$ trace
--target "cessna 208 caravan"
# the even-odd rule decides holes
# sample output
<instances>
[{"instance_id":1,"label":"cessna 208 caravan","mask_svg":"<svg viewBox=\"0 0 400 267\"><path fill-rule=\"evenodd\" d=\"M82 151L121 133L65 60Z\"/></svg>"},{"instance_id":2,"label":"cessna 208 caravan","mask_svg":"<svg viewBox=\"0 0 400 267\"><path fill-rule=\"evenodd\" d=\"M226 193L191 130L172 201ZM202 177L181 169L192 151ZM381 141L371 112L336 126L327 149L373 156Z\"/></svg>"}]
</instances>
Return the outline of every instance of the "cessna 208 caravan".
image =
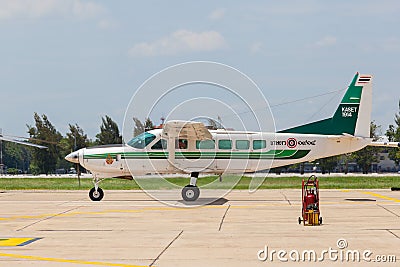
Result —
<instances>
[{"instance_id":1,"label":"cessna 208 caravan","mask_svg":"<svg viewBox=\"0 0 400 267\"><path fill-rule=\"evenodd\" d=\"M222 129L218 130L208 130L203 123L190 121L168 121L162 129L156 129L145 132L135 137L125 144L80 149L66 156L65 159L74 163L78 163L92 172L94 185L88 194L93 201L98 201L102 199L104 194L99 184L102 179L108 177L130 179L135 175L142 175L148 173L191 173L190 184L182 188L182 198L187 201L194 201L199 197L200 191L196 184L199 173L211 173L218 174L227 173L250 172L304 162L356 151L368 146L385 146L400 147L400 143L394 142L374 142L370 137L370 121L372 105L372 76L356 73L333 116L329 118L272 133L264 132L230 131Z\"/></svg>"}]
</instances>

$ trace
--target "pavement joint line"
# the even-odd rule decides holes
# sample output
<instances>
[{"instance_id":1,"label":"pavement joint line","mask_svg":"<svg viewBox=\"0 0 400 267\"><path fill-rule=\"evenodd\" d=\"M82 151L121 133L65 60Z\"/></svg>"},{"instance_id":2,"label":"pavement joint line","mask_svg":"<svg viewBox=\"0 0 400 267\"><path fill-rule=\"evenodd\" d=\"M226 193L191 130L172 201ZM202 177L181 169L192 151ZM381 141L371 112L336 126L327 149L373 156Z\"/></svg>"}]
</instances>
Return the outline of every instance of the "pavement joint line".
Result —
<instances>
[{"instance_id":1,"label":"pavement joint line","mask_svg":"<svg viewBox=\"0 0 400 267\"><path fill-rule=\"evenodd\" d=\"M219 227L218 231L221 231L222 226L224 222L225 216L226 218L227 213L231 206L232 205L228 205L227 209L226 209L224 214L219 225Z\"/></svg>"},{"instance_id":2,"label":"pavement joint line","mask_svg":"<svg viewBox=\"0 0 400 267\"><path fill-rule=\"evenodd\" d=\"M55 262L62 263L80 264L85 265L109 266L120 267L146 267L142 265L140 265L120 264L116 263L100 262L89 261L79 260L75 260L59 258L55 258L36 256L26 255L7 253L0 252L0 257L6 257L16 259L21 259L39 261Z\"/></svg>"},{"instance_id":3,"label":"pavement joint line","mask_svg":"<svg viewBox=\"0 0 400 267\"><path fill-rule=\"evenodd\" d=\"M386 229L387 233L388 232L397 238L400 239L400 236L399 236L393 232L389 229Z\"/></svg>"},{"instance_id":4,"label":"pavement joint line","mask_svg":"<svg viewBox=\"0 0 400 267\"><path fill-rule=\"evenodd\" d=\"M57 206L61 206L66 204L75 202L79 201L83 201L87 199L85 198L81 198L78 200L73 200L67 201L57 204Z\"/></svg>"},{"instance_id":5,"label":"pavement joint line","mask_svg":"<svg viewBox=\"0 0 400 267\"><path fill-rule=\"evenodd\" d=\"M286 201L287 201L290 206L292 205L290 201L284 193L280 192L284 197Z\"/></svg>"},{"instance_id":6,"label":"pavement joint line","mask_svg":"<svg viewBox=\"0 0 400 267\"><path fill-rule=\"evenodd\" d=\"M34 215L20 215L8 217L0 217L0 221L9 221L21 219L35 219L44 218L40 221L55 217L67 217L81 215L102 215L110 213L138 213L148 211L160 211L165 210L178 211L192 211L194 208L174 207L146 207L141 209L131 210L112 209L108 209L101 211L86 211L63 213L53 214L55 213L50 213ZM266 207L274 207L289 206L288 202L284 204L282 203L277 204L275 203L263 203L265 204L243 205L231 205L231 208L236 209L242 209ZM357 202L335 201L337 202L329 201L325 202L321 201L321 205L336 205L340 204L353 205L372 205L368 202L363 202L357 203ZM225 208L225 206L208 206L194 207L196 208L207 209L218 209ZM290 204L293 206L301 206L301 203ZM85 206L79 206L78 208L87 207ZM77 209L75 208L70 210Z\"/></svg>"},{"instance_id":7,"label":"pavement joint line","mask_svg":"<svg viewBox=\"0 0 400 267\"><path fill-rule=\"evenodd\" d=\"M385 207L381 205L378 204L376 205L382 208L392 214L395 215L395 216L400 218L400 215L399 215Z\"/></svg>"},{"instance_id":8,"label":"pavement joint line","mask_svg":"<svg viewBox=\"0 0 400 267\"><path fill-rule=\"evenodd\" d=\"M183 231L182 229L181 232L166 246L161 252L153 261L149 266L150 267L154 266L155 263L168 248L182 235Z\"/></svg>"},{"instance_id":9,"label":"pavement joint line","mask_svg":"<svg viewBox=\"0 0 400 267\"><path fill-rule=\"evenodd\" d=\"M62 212L58 214L55 214L53 215L39 220L25 226L16 230L17 231L21 231L29 227L44 221L58 216L69 212L70 211L80 208L80 206L76 207L75 207L66 211Z\"/></svg>"},{"instance_id":10,"label":"pavement joint line","mask_svg":"<svg viewBox=\"0 0 400 267\"><path fill-rule=\"evenodd\" d=\"M364 192L362 192L362 193L370 195L383 199L392 201L400 203L400 199L395 198L386 196L372 192L366 191Z\"/></svg>"}]
</instances>

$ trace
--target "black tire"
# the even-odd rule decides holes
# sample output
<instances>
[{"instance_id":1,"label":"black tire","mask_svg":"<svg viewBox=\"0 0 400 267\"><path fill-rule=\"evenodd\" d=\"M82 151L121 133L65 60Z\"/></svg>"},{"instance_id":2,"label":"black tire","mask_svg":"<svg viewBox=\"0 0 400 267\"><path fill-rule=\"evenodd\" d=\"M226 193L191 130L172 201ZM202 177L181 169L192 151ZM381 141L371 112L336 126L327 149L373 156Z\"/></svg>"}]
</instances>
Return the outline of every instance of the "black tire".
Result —
<instances>
[{"instance_id":1,"label":"black tire","mask_svg":"<svg viewBox=\"0 0 400 267\"><path fill-rule=\"evenodd\" d=\"M92 188L89 192L89 196L92 201L98 201L102 200L103 196L104 198L104 193L102 189L100 188L99 187L96 193L95 188Z\"/></svg>"},{"instance_id":2,"label":"black tire","mask_svg":"<svg viewBox=\"0 0 400 267\"><path fill-rule=\"evenodd\" d=\"M200 191L198 187L196 186L185 186L182 190L182 198L186 201L194 201L198 199L200 194Z\"/></svg>"},{"instance_id":3,"label":"black tire","mask_svg":"<svg viewBox=\"0 0 400 267\"><path fill-rule=\"evenodd\" d=\"M319 217L319 223L321 226L323 221L322 217Z\"/></svg>"},{"instance_id":4,"label":"black tire","mask_svg":"<svg viewBox=\"0 0 400 267\"><path fill-rule=\"evenodd\" d=\"M302 221L301 217L298 217L298 224L300 225Z\"/></svg>"}]
</instances>

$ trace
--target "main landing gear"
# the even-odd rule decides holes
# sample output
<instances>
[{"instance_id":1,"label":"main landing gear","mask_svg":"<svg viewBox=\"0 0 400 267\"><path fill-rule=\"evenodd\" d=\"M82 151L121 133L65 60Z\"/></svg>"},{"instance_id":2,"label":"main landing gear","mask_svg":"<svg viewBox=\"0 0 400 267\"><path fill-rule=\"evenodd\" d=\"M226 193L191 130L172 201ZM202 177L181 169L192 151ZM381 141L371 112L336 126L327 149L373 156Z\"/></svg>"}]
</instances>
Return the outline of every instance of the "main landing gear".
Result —
<instances>
[{"instance_id":1,"label":"main landing gear","mask_svg":"<svg viewBox=\"0 0 400 267\"><path fill-rule=\"evenodd\" d=\"M89 196L92 201L99 201L103 199L104 195L104 193L102 189L98 186L99 184L102 180L97 178L95 175L94 176L93 180L94 186L89 192Z\"/></svg>"},{"instance_id":2,"label":"main landing gear","mask_svg":"<svg viewBox=\"0 0 400 267\"><path fill-rule=\"evenodd\" d=\"M182 193L182 198L186 201L194 201L198 199L200 194L200 190L196 185L197 179L199 175L199 172L193 172L191 173L190 184L185 186L182 190L181 195Z\"/></svg>"}]
</instances>

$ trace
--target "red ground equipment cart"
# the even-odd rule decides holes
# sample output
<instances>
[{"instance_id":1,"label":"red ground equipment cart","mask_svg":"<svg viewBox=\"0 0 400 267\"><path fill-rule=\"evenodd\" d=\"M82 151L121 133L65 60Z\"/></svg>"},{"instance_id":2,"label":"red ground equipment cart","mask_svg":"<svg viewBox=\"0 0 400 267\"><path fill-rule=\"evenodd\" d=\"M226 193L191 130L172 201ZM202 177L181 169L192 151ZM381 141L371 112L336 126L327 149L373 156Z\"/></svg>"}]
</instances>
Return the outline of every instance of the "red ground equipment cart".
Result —
<instances>
[{"instance_id":1,"label":"red ground equipment cart","mask_svg":"<svg viewBox=\"0 0 400 267\"><path fill-rule=\"evenodd\" d=\"M300 217L298 218L298 222L300 225L302 221L304 225L318 225L322 224L322 217L320 217L319 200L319 186L317 176L313 175L308 178L308 181L302 180L302 218Z\"/></svg>"}]
</instances>

